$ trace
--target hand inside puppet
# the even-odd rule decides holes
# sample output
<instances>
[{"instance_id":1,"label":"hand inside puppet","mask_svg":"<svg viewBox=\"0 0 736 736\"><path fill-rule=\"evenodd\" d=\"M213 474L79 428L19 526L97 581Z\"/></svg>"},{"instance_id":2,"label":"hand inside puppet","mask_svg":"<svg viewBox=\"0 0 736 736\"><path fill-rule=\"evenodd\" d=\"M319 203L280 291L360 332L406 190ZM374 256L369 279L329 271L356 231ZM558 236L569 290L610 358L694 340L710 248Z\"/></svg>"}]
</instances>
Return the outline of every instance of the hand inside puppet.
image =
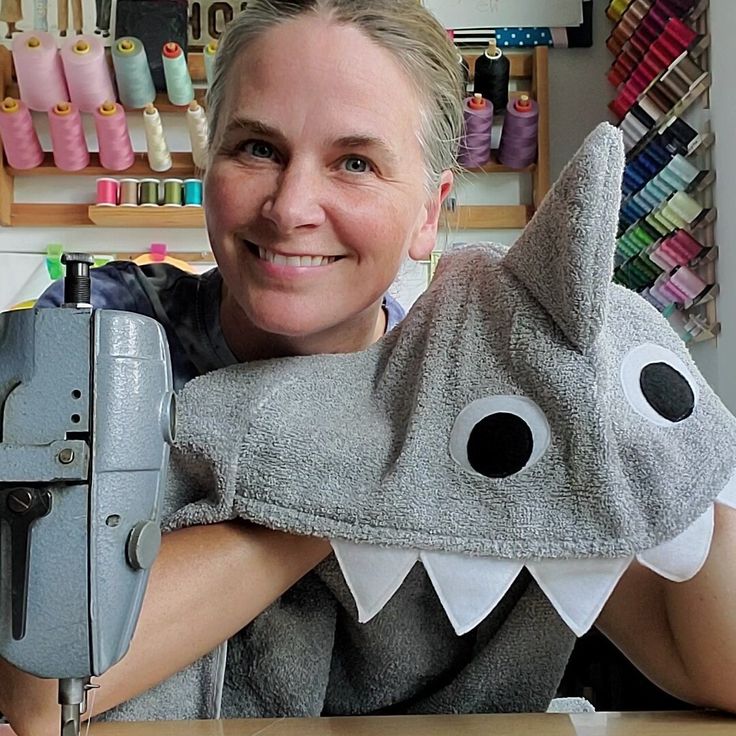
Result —
<instances>
[{"instance_id":1,"label":"hand inside puppet","mask_svg":"<svg viewBox=\"0 0 736 736\"><path fill-rule=\"evenodd\" d=\"M208 499L184 507L171 526L211 522L239 516L270 527L329 538L363 622L379 614L418 560L423 565L457 634L472 630L492 611L525 566L568 626L579 636L592 625L623 572L634 559L670 580L683 581L695 575L708 555L714 524L714 502L736 507L736 422L709 387L666 320L639 295L611 283L623 158L619 132L605 123L593 132L560 177L525 231L510 249L485 243L444 254L433 282L397 328L362 353L291 358L233 366L191 381L179 397L178 457L208 469Z\"/></svg>"}]
</instances>

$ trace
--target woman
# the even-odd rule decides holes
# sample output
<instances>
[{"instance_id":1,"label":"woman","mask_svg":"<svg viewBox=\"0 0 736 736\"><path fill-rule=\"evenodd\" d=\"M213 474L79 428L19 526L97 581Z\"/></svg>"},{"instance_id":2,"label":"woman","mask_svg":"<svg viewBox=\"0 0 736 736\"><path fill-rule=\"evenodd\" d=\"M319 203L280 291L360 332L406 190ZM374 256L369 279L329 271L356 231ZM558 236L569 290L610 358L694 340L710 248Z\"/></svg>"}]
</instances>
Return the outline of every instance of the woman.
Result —
<instances>
[{"instance_id":1,"label":"woman","mask_svg":"<svg viewBox=\"0 0 736 736\"><path fill-rule=\"evenodd\" d=\"M165 324L171 343L178 386L196 374L231 363L269 357L358 350L374 342L401 317L399 307L384 295L405 256L425 259L433 247L441 204L452 187L455 149L461 122L461 92L455 52L443 31L415 0L312 0L307 2L253 1L229 29L219 51L210 99L211 157L205 185L208 232L220 269L202 277L178 276L162 267L144 269L118 264L96 271L93 302L153 314ZM330 553L327 542L228 523L169 533L152 573L141 618L129 654L101 679L94 711L107 709L154 685L232 636ZM736 696L725 674L736 672L736 626L727 618L736 596L729 560L736 556L736 520L725 510L718 517L712 555L699 575L688 583L670 584L637 566L628 570L597 623L655 682L694 703L736 710ZM0 670L0 706L20 736L45 733L58 728L55 683L39 682L6 666ZM424 682L424 691L441 688L448 672ZM407 711L413 692L405 702L383 704L393 712ZM44 304L59 301L57 293L45 297ZM464 666L462 659L451 662L456 671ZM720 662L710 657L717 644ZM697 606L697 628L690 612ZM170 615L185 610L185 619Z\"/></svg>"}]
</instances>

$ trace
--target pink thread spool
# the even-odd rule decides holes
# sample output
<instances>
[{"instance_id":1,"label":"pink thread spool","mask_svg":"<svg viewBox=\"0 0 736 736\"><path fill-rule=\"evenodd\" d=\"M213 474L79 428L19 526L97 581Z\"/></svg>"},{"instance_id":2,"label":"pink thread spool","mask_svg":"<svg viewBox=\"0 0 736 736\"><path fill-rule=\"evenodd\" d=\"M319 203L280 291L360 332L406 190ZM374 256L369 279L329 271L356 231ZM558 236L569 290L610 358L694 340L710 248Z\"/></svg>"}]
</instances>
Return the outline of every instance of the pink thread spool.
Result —
<instances>
[{"instance_id":1,"label":"pink thread spool","mask_svg":"<svg viewBox=\"0 0 736 736\"><path fill-rule=\"evenodd\" d=\"M30 111L22 101L7 96L0 106L0 135L8 164L14 169L31 169L41 164L44 154L34 127Z\"/></svg>"},{"instance_id":2,"label":"pink thread spool","mask_svg":"<svg viewBox=\"0 0 736 736\"><path fill-rule=\"evenodd\" d=\"M689 300L695 300L706 291L708 284L694 271L684 266L682 266L672 273L671 282L675 284L679 290L685 294Z\"/></svg>"},{"instance_id":3,"label":"pink thread spool","mask_svg":"<svg viewBox=\"0 0 736 736\"><path fill-rule=\"evenodd\" d=\"M57 102L70 100L61 60L55 39L51 34L41 31L19 33L14 36L12 43L13 60L21 98L31 110L46 112Z\"/></svg>"},{"instance_id":4,"label":"pink thread spool","mask_svg":"<svg viewBox=\"0 0 736 736\"><path fill-rule=\"evenodd\" d=\"M117 206L119 197L119 184L117 180L110 178L103 177L96 180L96 204L99 206Z\"/></svg>"},{"instance_id":5,"label":"pink thread spool","mask_svg":"<svg viewBox=\"0 0 736 736\"><path fill-rule=\"evenodd\" d=\"M535 162L537 153L538 120L539 112L537 103L527 95L521 95L518 99L509 101L507 108L502 130L498 156L501 163L511 168L518 169L525 168Z\"/></svg>"},{"instance_id":6,"label":"pink thread spool","mask_svg":"<svg viewBox=\"0 0 736 736\"><path fill-rule=\"evenodd\" d=\"M81 112L93 113L100 105L109 100L115 100L115 91L103 44L96 36L81 35L71 40L61 48L61 57L71 100Z\"/></svg>"},{"instance_id":7,"label":"pink thread spool","mask_svg":"<svg viewBox=\"0 0 736 736\"><path fill-rule=\"evenodd\" d=\"M58 168L67 171L78 171L88 166L89 162L89 155L81 117L78 109L72 104L68 102L59 102L50 109L48 114L54 161Z\"/></svg>"},{"instance_id":8,"label":"pink thread spool","mask_svg":"<svg viewBox=\"0 0 736 736\"><path fill-rule=\"evenodd\" d=\"M130 167L134 162L135 156L129 134L124 109L113 101L107 101L94 110L94 117L99 149L100 164L106 169L114 171L121 171Z\"/></svg>"},{"instance_id":9,"label":"pink thread spool","mask_svg":"<svg viewBox=\"0 0 736 736\"><path fill-rule=\"evenodd\" d=\"M492 102L484 99L481 94L477 93L464 100L464 132L460 142L458 154L458 163L467 168L479 168L490 161L491 155L491 136L494 112Z\"/></svg>"}]
</instances>

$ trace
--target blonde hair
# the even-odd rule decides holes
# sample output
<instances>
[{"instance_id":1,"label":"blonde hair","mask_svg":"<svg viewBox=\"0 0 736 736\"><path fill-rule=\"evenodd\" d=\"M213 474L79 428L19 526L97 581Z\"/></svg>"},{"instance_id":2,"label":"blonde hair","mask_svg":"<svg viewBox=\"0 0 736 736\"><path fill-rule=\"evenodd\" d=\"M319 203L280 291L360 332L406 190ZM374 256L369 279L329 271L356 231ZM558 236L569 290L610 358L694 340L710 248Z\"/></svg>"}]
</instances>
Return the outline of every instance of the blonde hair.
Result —
<instances>
[{"instance_id":1,"label":"blonde hair","mask_svg":"<svg viewBox=\"0 0 736 736\"><path fill-rule=\"evenodd\" d=\"M223 112L230 72L240 54L271 28L306 13L322 14L335 22L355 26L376 44L391 53L415 87L422 104L420 129L418 135L426 163L429 190L438 185L441 173L446 170L457 171L457 147L463 124L463 82L456 51L446 32L433 15L416 0L253 0L248 2L246 9L229 24L219 44L214 63L213 77L207 96L209 127L209 149L214 152L219 129L217 123Z\"/></svg>"}]
</instances>

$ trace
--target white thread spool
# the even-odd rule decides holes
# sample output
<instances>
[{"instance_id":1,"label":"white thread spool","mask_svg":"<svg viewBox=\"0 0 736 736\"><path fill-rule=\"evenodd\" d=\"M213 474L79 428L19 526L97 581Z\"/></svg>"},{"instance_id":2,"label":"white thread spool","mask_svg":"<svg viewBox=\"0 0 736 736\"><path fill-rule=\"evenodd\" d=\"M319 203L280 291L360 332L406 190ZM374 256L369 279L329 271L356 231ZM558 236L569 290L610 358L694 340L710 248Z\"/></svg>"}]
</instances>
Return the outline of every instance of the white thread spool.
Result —
<instances>
[{"instance_id":1,"label":"white thread spool","mask_svg":"<svg viewBox=\"0 0 736 736\"><path fill-rule=\"evenodd\" d=\"M199 170L204 170L207 164L208 144L208 125L206 115L204 110L196 100L191 102L188 108L186 116L187 124L191 145L192 155L194 164Z\"/></svg>"},{"instance_id":2,"label":"white thread spool","mask_svg":"<svg viewBox=\"0 0 736 736\"><path fill-rule=\"evenodd\" d=\"M169 170L172 166L172 159L164 135L163 128L159 113L153 105L149 104L145 108L143 112L143 117L148 159L150 168L154 171L161 172Z\"/></svg>"}]
</instances>

